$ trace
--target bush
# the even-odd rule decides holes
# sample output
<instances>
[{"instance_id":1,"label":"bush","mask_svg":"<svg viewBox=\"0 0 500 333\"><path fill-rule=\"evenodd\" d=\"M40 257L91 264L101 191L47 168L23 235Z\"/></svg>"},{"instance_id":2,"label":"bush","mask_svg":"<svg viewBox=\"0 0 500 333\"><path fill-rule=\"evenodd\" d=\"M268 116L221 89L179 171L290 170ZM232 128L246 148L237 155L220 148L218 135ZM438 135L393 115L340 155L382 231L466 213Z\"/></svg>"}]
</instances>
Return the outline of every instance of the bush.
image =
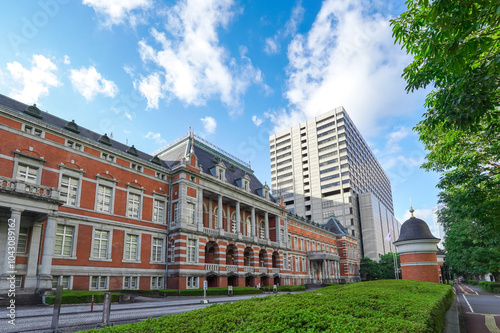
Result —
<instances>
[{"instance_id":1,"label":"bush","mask_svg":"<svg viewBox=\"0 0 500 333\"><path fill-rule=\"evenodd\" d=\"M306 289L304 285L284 285L280 286L277 286L277 291L280 292L290 292L305 291ZM265 292L273 291L273 287L271 286L268 286L259 288L261 290Z\"/></svg>"},{"instance_id":2,"label":"bush","mask_svg":"<svg viewBox=\"0 0 500 333\"><path fill-rule=\"evenodd\" d=\"M500 293L500 283L498 283L487 281L483 281L479 283L479 287L483 289L492 293Z\"/></svg>"},{"instance_id":3,"label":"bush","mask_svg":"<svg viewBox=\"0 0 500 333\"><path fill-rule=\"evenodd\" d=\"M104 297L104 292L100 291L83 291L67 290L63 290L61 300L61 304L72 304L91 303L92 295L94 295L94 303L103 303ZM111 302L118 302L121 294L117 293L111 293ZM52 305L55 301L55 296L46 296L45 299L46 304Z\"/></svg>"},{"instance_id":4,"label":"bush","mask_svg":"<svg viewBox=\"0 0 500 333\"><path fill-rule=\"evenodd\" d=\"M231 303L215 304L205 308L185 313L146 320L140 323L129 324L90 331L102 333L107 332L274 332L399 332L414 333L443 332L445 314L453 299L452 287L446 285L406 280L379 280L336 287L328 287L306 293L275 295Z\"/></svg>"},{"instance_id":5,"label":"bush","mask_svg":"<svg viewBox=\"0 0 500 333\"><path fill-rule=\"evenodd\" d=\"M466 284L473 285L477 285L478 283L477 281L473 280L468 280L467 279Z\"/></svg>"},{"instance_id":6,"label":"bush","mask_svg":"<svg viewBox=\"0 0 500 333\"><path fill-rule=\"evenodd\" d=\"M233 295L262 294L262 291L258 289L250 287L233 287ZM212 287L207 289L207 296L228 295L228 287ZM204 294L203 289L181 289L180 292L180 296L203 296ZM176 289L165 289L161 290L157 290L161 296L179 296L179 291Z\"/></svg>"}]
</instances>

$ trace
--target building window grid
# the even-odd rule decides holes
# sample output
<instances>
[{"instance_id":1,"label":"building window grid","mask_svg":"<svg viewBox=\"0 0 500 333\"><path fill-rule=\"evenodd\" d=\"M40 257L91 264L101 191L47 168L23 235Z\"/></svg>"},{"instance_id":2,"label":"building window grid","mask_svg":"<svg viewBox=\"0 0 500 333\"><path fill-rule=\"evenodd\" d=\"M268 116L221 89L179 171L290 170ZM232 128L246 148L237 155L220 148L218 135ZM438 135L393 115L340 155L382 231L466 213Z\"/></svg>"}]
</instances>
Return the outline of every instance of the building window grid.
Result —
<instances>
[{"instance_id":1,"label":"building window grid","mask_svg":"<svg viewBox=\"0 0 500 333\"><path fill-rule=\"evenodd\" d=\"M16 249L17 254L27 254L28 236L29 229L26 227L20 227L19 229L17 247L17 251Z\"/></svg>"},{"instance_id":2,"label":"building window grid","mask_svg":"<svg viewBox=\"0 0 500 333\"><path fill-rule=\"evenodd\" d=\"M98 258L107 259L108 257L108 243L109 231L97 230L94 231L93 250L93 256L94 258Z\"/></svg>"},{"instance_id":3,"label":"building window grid","mask_svg":"<svg viewBox=\"0 0 500 333\"><path fill-rule=\"evenodd\" d=\"M57 225L56 232L54 247L54 255L69 256L72 254L73 239L74 237L74 231L75 227L66 225Z\"/></svg>"},{"instance_id":4,"label":"building window grid","mask_svg":"<svg viewBox=\"0 0 500 333\"><path fill-rule=\"evenodd\" d=\"M125 259L128 260L138 260L138 245L139 235L128 234L126 235L125 246Z\"/></svg>"},{"instance_id":5,"label":"building window grid","mask_svg":"<svg viewBox=\"0 0 500 333\"><path fill-rule=\"evenodd\" d=\"M156 199L154 200L153 209L153 222L158 223L164 223L165 221L165 201Z\"/></svg>"},{"instance_id":6,"label":"building window grid","mask_svg":"<svg viewBox=\"0 0 500 333\"><path fill-rule=\"evenodd\" d=\"M152 278L151 276L151 288L154 289L162 289L163 287L163 285L164 277L153 276Z\"/></svg>"},{"instance_id":7,"label":"building window grid","mask_svg":"<svg viewBox=\"0 0 500 333\"><path fill-rule=\"evenodd\" d=\"M163 239L155 237L153 237L152 242L152 258L151 258L153 262L162 262L163 260L163 243L164 245Z\"/></svg>"},{"instance_id":8,"label":"building window grid","mask_svg":"<svg viewBox=\"0 0 500 333\"><path fill-rule=\"evenodd\" d=\"M99 185L98 188L97 201L97 205L96 210L104 212L111 212L112 190L112 188L107 186L101 185Z\"/></svg>"},{"instance_id":9,"label":"building window grid","mask_svg":"<svg viewBox=\"0 0 500 333\"><path fill-rule=\"evenodd\" d=\"M123 288L126 289L137 289L139 284L138 281L139 281L139 277L135 276L125 276L124 279Z\"/></svg>"},{"instance_id":10,"label":"building window grid","mask_svg":"<svg viewBox=\"0 0 500 333\"><path fill-rule=\"evenodd\" d=\"M19 180L24 181L28 183L36 184L37 182L38 176L38 172L39 168L37 167L30 166L25 164L19 164L17 168L17 172L16 179Z\"/></svg>"},{"instance_id":11,"label":"building window grid","mask_svg":"<svg viewBox=\"0 0 500 333\"><path fill-rule=\"evenodd\" d=\"M71 177L66 175L63 175L61 179L61 184L60 199L64 200L66 205L77 206L77 200L78 188L79 180L76 178Z\"/></svg>"},{"instance_id":12,"label":"building window grid","mask_svg":"<svg viewBox=\"0 0 500 333\"><path fill-rule=\"evenodd\" d=\"M128 202L128 216L134 218L139 218L140 216L140 209L141 197L139 194L133 193L129 193Z\"/></svg>"},{"instance_id":13,"label":"building window grid","mask_svg":"<svg viewBox=\"0 0 500 333\"><path fill-rule=\"evenodd\" d=\"M190 224L194 224L196 223L196 219L195 215L196 213L196 208L195 204L191 202L187 202L187 215L188 221L186 222Z\"/></svg>"},{"instance_id":14,"label":"building window grid","mask_svg":"<svg viewBox=\"0 0 500 333\"><path fill-rule=\"evenodd\" d=\"M194 239L188 239L187 250L187 261L190 262L195 262L196 260L196 240Z\"/></svg>"},{"instance_id":15,"label":"building window grid","mask_svg":"<svg viewBox=\"0 0 500 333\"><path fill-rule=\"evenodd\" d=\"M91 276L91 289L107 289L107 285L108 277L106 276Z\"/></svg>"}]
</instances>

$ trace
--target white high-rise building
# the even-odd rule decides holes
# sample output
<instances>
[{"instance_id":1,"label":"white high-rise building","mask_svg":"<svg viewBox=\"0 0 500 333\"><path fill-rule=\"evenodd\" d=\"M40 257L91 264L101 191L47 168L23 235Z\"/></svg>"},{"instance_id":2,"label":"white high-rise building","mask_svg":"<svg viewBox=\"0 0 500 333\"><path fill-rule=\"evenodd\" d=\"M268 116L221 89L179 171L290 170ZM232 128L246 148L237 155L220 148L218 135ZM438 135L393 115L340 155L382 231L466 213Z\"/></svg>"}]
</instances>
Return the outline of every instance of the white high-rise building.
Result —
<instances>
[{"instance_id":1,"label":"white high-rise building","mask_svg":"<svg viewBox=\"0 0 500 333\"><path fill-rule=\"evenodd\" d=\"M377 260L383 254L395 251L392 243L384 240L390 232L393 241L399 237L400 224L394 216L391 187L390 181L379 163L343 107L340 107L270 136L271 175L273 195L282 197L287 208L294 213L318 223L325 223L330 216L335 216L348 231L361 242L362 255Z\"/></svg>"}]
</instances>

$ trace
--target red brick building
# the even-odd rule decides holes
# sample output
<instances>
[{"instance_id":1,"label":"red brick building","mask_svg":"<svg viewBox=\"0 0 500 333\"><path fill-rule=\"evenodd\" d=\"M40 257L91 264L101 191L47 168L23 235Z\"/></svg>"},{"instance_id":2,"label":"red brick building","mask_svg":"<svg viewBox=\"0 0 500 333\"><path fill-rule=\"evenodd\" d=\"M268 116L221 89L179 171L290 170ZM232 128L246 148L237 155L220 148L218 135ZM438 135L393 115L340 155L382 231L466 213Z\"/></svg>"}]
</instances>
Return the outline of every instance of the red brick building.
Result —
<instances>
[{"instance_id":1,"label":"red brick building","mask_svg":"<svg viewBox=\"0 0 500 333\"><path fill-rule=\"evenodd\" d=\"M198 288L206 278L210 286L248 286L280 284L298 284L323 281L350 282L359 280L357 244L333 218L325 227L291 214L269 193L269 187L258 180L249 166L191 133L173 142L153 156L81 127L74 121L68 121L0 95L0 252L0 288L8 286L8 278L15 270L17 287L26 291L51 288L54 283L61 283L67 288L76 290L103 289ZM16 245L17 255L12 255L13 240ZM11 266L15 257L15 267Z\"/></svg>"}]
</instances>

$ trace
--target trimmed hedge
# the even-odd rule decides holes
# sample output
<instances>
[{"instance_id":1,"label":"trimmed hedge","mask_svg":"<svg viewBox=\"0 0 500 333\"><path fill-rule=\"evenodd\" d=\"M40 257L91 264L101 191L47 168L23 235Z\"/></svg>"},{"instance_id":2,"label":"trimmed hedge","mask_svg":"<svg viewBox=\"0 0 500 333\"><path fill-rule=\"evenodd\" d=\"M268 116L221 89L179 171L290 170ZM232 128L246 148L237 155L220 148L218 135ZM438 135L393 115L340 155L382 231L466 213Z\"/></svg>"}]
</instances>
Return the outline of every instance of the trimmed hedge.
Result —
<instances>
[{"instance_id":1,"label":"trimmed hedge","mask_svg":"<svg viewBox=\"0 0 500 333\"><path fill-rule=\"evenodd\" d=\"M446 285L407 280L379 280L352 284L339 287L328 287L306 293L274 295L231 303L215 304L205 308L185 313L146 320L140 323L128 324L89 332L212 332L399 332L416 333L443 332L445 314L453 299L452 287Z\"/></svg>"},{"instance_id":2,"label":"trimmed hedge","mask_svg":"<svg viewBox=\"0 0 500 333\"><path fill-rule=\"evenodd\" d=\"M466 284L473 285L478 285L478 282L474 280L468 280L467 279Z\"/></svg>"},{"instance_id":3,"label":"trimmed hedge","mask_svg":"<svg viewBox=\"0 0 500 333\"><path fill-rule=\"evenodd\" d=\"M481 288L492 293L500 293L500 283L493 282L487 281L483 281L478 284L480 288Z\"/></svg>"},{"instance_id":4,"label":"trimmed hedge","mask_svg":"<svg viewBox=\"0 0 500 333\"><path fill-rule=\"evenodd\" d=\"M100 291L87 291L67 290L63 290L61 300L61 304L70 304L91 303L92 295L94 295L94 303L102 303L104 299L104 292ZM45 303L50 305L54 304L55 300L55 296L45 296ZM111 293L111 302L119 302L120 293Z\"/></svg>"},{"instance_id":5,"label":"trimmed hedge","mask_svg":"<svg viewBox=\"0 0 500 333\"><path fill-rule=\"evenodd\" d=\"M306 289L304 285L281 285L283 286L278 286L277 289L278 292L290 292L305 291ZM267 286L265 287L260 287L259 289L265 292L273 291L273 287L271 286Z\"/></svg>"},{"instance_id":6,"label":"trimmed hedge","mask_svg":"<svg viewBox=\"0 0 500 333\"><path fill-rule=\"evenodd\" d=\"M112 290L116 292L131 294L137 294L148 295L157 294L164 297L171 296L179 296L179 289L163 289L141 290L137 290L124 289L120 290ZM233 287L233 295L262 294L262 291L258 289L250 287ZM207 296L221 296L228 295L228 287L211 287L207 289ZM180 289L180 296L203 296L204 294L203 289Z\"/></svg>"}]
</instances>

